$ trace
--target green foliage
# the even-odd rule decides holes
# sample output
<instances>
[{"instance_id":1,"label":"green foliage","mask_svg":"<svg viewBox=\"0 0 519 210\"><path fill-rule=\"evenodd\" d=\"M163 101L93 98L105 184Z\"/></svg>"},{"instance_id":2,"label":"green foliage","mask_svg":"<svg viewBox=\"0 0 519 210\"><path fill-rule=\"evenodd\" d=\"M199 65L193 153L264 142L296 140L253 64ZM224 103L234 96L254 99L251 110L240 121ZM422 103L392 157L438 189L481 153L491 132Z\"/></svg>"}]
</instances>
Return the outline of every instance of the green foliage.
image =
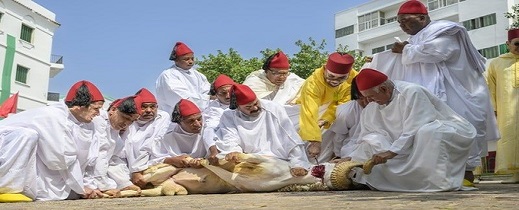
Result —
<instances>
[{"instance_id":1,"label":"green foliage","mask_svg":"<svg viewBox=\"0 0 519 210\"><path fill-rule=\"evenodd\" d=\"M249 59L243 59L238 52L231 48L225 53L220 50L218 50L216 55L210 54L208 56L204 56L197 62L199 71L205 75L211 83L219 74L224 74L228 75L238 83L242 83L250 72L260 70L266 58L280 50L280 49L273 50L268 48L264 50L260 51L261 58L254 57ZM306 78L313 73L314 70L325 64L329 53L325 51L326 44L325 40L318 42L311 38L309 38L307 44L301 40L296 41L295 45L299 47L299 51L292 56L288 55L291 66L291 71L302 78ZM355 59L354 69L359 70L364 63L365 57L353 51L348 50L347 46L339 46L336 52L345 52L353 56Z\"/></svg>"},{"instance_id":2,"label":"green foliage","mask_svg":"<svg viewBox=\"0 0 519 210\"><path fill-rule=\"evenodd\" d=\"M323 40L318 44L313 38L308 38L309 43L304 43L303 41L299 40L295 42L295 45L299 47L299 52L294 54L294 55L290 60L291 68L291 72L296 74L302 78L306 78L312 74L315 69L321 67L326 61L328 56L328 52L324 51L326 44L325 40Z\"/></svg>"},{"instance_id":3,"label":"green foliage","mask_svg":"<svg viewBox=\"0 0 519 210\"><path fill-rule=\"evenodd\" d=\"M243 82L247 75L252 71L257 70L261 67L262 63L258 58L244 59L241 56L238 52L231 48L230 48L228 52L224 53L220 50L218 50L216 55L210 54L207 56L202 56L202 60L197 62L198 66L198 70L206 76L211 83L219 74L225 74L231 76L235 81L240 83Z\"/></svg>"},{"instance_id":4,"label":"green foliage","mask_svg":"<svg viewBox=\"0 0 519 210\"><path fill-rule=\"evenodd\" d=\"M511 26L506 30L514 29L518 29L519 27L519 4L517 4L512 6L512 12L508 12L504 13L505 17L511 20L512 22Z\"/></svg>"}]
</instances>

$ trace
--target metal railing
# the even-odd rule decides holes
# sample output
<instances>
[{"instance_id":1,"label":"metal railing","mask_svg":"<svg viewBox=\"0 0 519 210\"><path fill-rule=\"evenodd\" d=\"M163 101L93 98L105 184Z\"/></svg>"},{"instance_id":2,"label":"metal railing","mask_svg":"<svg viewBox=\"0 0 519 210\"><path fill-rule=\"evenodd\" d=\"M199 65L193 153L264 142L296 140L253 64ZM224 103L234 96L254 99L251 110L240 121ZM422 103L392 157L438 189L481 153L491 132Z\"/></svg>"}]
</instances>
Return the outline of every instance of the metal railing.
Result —
<instances>
[{"instance_id":1,"label":"metal railing","mask_svg":"<svg viewBox=\"0 0 519 210\"><path fill-rule=\"evenodd\" d=\"M59 55L53 55L55 54L51 55L51 63L62 64L63 64L63 56Z\"/></svg>"}]
</instances>

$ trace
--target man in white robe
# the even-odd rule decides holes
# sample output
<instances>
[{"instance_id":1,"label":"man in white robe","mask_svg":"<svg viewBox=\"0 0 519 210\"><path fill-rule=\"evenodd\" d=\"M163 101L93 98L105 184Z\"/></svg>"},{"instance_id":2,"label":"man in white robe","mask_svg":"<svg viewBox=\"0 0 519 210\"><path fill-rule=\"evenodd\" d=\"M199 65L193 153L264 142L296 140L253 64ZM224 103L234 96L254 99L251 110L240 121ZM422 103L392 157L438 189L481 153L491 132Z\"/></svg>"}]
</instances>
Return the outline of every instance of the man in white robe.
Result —
<instances>
[{"instance_id":1,"label":"man in white robe","mask_svg":"<svg viewBox=\"0 0 519 210\"><path fill-rule=\"evenodd\" d=\"M216 135L216 145L219 151L224 154L227 161L238 161L238 155L242 153L263 155L278 158L289 162L291 167L291 173L295 176L304 176L312 166L309 162L305 151L304 144L287 115L282 106L274 102L257 98L253 91L246 85L235 84L231 89L231 102L230 109L224 111Z\"/></svg>"},{"instance_id":2,"label":"man in white robe","mask_svg":"<svg viewBox=\"0 0 519 210\"><path fill-rule=\"evenodd\" d=\"M392 52L401 55L402 68L394 71L403 71L403 73L395 73L403 78L390 78L410 82L422 85L452 108L457 113L472 123L478 132L467 163L467 170L466 179L471 182L474 178L472 172L477 166L481 165L481 158L487 156L487 141L499 140L499 134L493 108L490 102L490 95L483 74L485 70L485 58L481 56L471 42L466 29L457 23L445 20L431 21L426 8L420 1L407 1L400 8L398 12L398 21L403 31L411 36L407 41L395 43ZM378 62L384 65L388 62ZM380 69L376 66L370 67Z\"/></svg>"},{"instance_id":3,"label":"man in white robe","mask_svg":"<svg viewBox=\"0 0 519 210\"><path fill-rule=\"evenodd\" d=\"M361 131L359 135L357 151L353 152L351 157L352 161L366 161L370 159L374 165L369 175L362 173L362 169L358 169L355 174L349 173L355 181L369 186L375 189L384 191L425 192L458 190L462 188L465 171L465 164L476 133L474 126L455 112L442 101L428 91L423 87L416 84L400 81L390 81L386 75L373 69L362 69L356 79L356 83L361 94L370 101L361 114Z\"/></svg>"},{"instance_id":4,"label":"man in white robe","mask_svg":"<svg viewBox=\"0 0 519 210\"><path fill-rule=\"evenodd\" d=\"M195 63L194 58L194 53L188 46L181 42L177 42L172 51L170 58L170 60L174 61L174 65L170 68L163 71L159 76L156 82L156 95L159 107L159 109L169 113L173 112L173 107L182 99L188 99L194 102L199 108L204 109L209 101L210 97L209 95L210 85L205 75L198 72L194 66Z\"/></svg>"},{"instance_id":5,"label":"man in white robe","mask_svg":"<svg viewBox=\"0 0 519 210\"><path fill-rule=\"evenodd\" d=\"M208 155L208 149L205 145L202 138L203 120L201 111L195 104L190 101L185 99L181 99L174 108L172 115L172 121L166 133L162 139L155 139L152 150L150 165L161 163L166 163L178 168L195 167L197 168L202 167L200 160Z\"/></svg>"},{"instance_id":6,"label":"man in white robe","mask_svg":"<svg viewBox=\"0 0 519 210\"><path fill-rule=\"evenodd\" d=\"M357 139L360 132L360 116L363 109L368 103L367 98L361 95L356 87L355 78L353 78L351 86L351 100L337 107L335 122L331 125L329 130L323 136L323 138L329 138L333 140L333 152L335 156L342 159L333 160L333 162L340 162L348 160L353 149L352 145L356 144Z\"/></svg>"},{"instance_id":7,"label":"man in white robe","mask_svg":"<svg viewBox=\"0 0 519 210\"><path fill-rule=\"evenodd\" d=\"M100 91L91 83L87 81L79 81L71 87L64 101L47 106L28 110L15 114L5 119L0 122L0 201L5 202L40 200L63 200L69 198L78 198L80 194L85 198L92 198L100 195L99 191L94 191L97 187L91 183L86 183L83 178L87 166L93 164L97 155L97 142L95 138L95 130L92 121L102 107L104 99Z\"/></svg>"},{"instance_id":8,"label":"man in white robe","mask_svg":"<svg viewBox=\"0 0 519 210\"><path fill-rule=\"evenodd\" d=\"M157 100L151 92L144 87L135 94L140 96L141 100L140 108L142 113L139 118L128 127L123 135L125 142L125 146L126 158L128 163L128 167L132 176L132 182L139 187L144 187L146 183L143 180L142 173L140 173L149 167L148 163L151 152L150 147L153 143L155 139L163 137L170 123L170 115L162 110L158 110Z\"/></svg>"},{"instance_id":9,"label":"man in white robe","mask_svg":"<svg viewBox=\"0 0 519 210\"><path fill-rule=\"evenodd\" d=\"M253 72L248 75L243 84L249 86L259 98L273 101L282 105L292 105L298 97L299 90L304 82L304 80L297 75L290 72L290 66L288 57L281 51L280 51L268 57L264 63L262 69Z\"/></svg>"},{"instance_id":10,"label":"man in white robe","mask_svg":"<svg viewBox=\"0 0 519 210\"><path fill-rule=\"evenodd\" d=\"M220 74L215 80L212 85L211 89L210 94L216 98L216 99L210 101L208 106L203 112L204 123L203 136L205 146L209 149L209 154L208 159L211 164L216 164L219 159L215 156L218 154L218 150L216 148L214 138L217 127L219 123L224 110L228 109L230 102L230 89L235 82L231 78L224 74Z\"/></svg>"},{"instance_id":11,"label":"man in white robe","mask_svg":"<svg viewBox=\"0 0 519 210\"><path fill-rule=\"evenodd\" d=\"M141 100L139 96L132 96L114 101L109 108L109 112L102 110L99 116L94 119L94 123L96 127L97 136L99 143L99 153L93 170L87 173L87 178L93 179L99 190L108 195L117 197L120 190L133 190L137 191L141 190L130 181L130 173L126 162L125 147L124 141L120 135L120 131L125 129L138 118L141 113L141 109L136 104L141 104Z\"/></svg>"}]
</instances>

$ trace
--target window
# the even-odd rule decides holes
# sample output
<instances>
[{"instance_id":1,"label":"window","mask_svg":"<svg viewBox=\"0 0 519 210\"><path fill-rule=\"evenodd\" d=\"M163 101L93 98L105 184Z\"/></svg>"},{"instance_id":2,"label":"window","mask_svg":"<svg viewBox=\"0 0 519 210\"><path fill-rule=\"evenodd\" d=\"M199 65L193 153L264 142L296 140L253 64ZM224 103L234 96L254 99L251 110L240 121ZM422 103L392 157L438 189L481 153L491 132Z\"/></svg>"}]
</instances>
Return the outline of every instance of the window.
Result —
<instances>
[{"instance_id":1,"label":"window","mask_svg":"<svg viewBox=\"0 0 519 210\"><path fill-rule=\"evenodd\" d=\"M428 0L427 6L429 11L430 11L444 7L454 4L458 3L458 0Z\"/></svg>"},{"instance_id":2,"label":"window","mask_svg":"<svg viewBox=\"0 0 519 210\"><path fill-rule=\"evenodd\" d=\"M352 25L336 30L335 38L338 38L349 35L354 33L354 25Z\"/></svg>"},{"instance_id":3,"label":"window","mask_svg":"<svg viewBox=\"0 0 519 210\"><path fill-rule=\"evenodd\" d=\"M2 11L1 13L0 11L0 22L1 22L3 15Z\"/></svg>"},{"instance_id":4,"label":"window","mask_svg":"<svg viewBox=\"0 0 519 210\"><path fill-rule=\"evenodd\" d=\"M497 57L498 55L499 57L499 50L498 46L492 46L494 47L485 48L477 51L486 58L488 59Z\"/></svg>"},{"instance_id":5,"label":"window","mask_svg":"<svg viewBox=\"0 0 519 210\"><path fill-rule=\"evenodd\" d=\"M378 53L379 52L383 52L385 50L385 46L383 46L381 47L373 48L372 50L372 54Z\"/></svg>"},{"instance_id":6,"label":"window","mask_svg":"<svg viewBox=\"0 0 519 210\"><path fill-rule=\"evenodd\" d=\"M21 32L20 36L20 40L21 39L30 43L32 42L32 38L33 32L34 29L24 24L22 24Z\"/></svg>"},{"instance_id":7,"label":"window","mask_svg":"<svg viewBox=\"0 0 519 210\"><path fill-rule=\"evenodd\" d=\"M374 28L384 24L384 13L379 11L374 11L376 12L369 13L364 15L358 16L359 32L362 31L372 28Z\"/></svg>"},{"instance_id":8,"label":"window","mask_svg":"<svg viewBox=\"0 0 519 210\"><path fill-rule=\"evenodd\" d=\"M390 45L386 45L386 50L392 49L394 44L388 44Z\"/></svg>"},{"instance_id":9,"label":"window","mask_svg":"<svg viewBox=\"0 0 519 210\"><path fill-rule=\"evenodd\" d=\"M397 21L397 16L393 16L395 17L391 17L386 19L386 23L389 23Z\"/></svg>"},{"instance_id":10,"label":"window","mask_svg":"<svg viewBox=\"0 0 519 210\"><path fill-rule=\"evenodd\" d=\"M17 64L16 75L15 81L20 82L26 84L27 84L27 77L29 70L30 69L22 66L18 65Z\"/></svg>"},{"instance_id":11,"label":"window","mask_svg":"<svg viewBox=\"0 0 519 210\"><path fill-rule=\"evenodd\" d=\"M463 25L468 31L496 24L496 14L494 13L492 14L491 14L468 20L462 22Z\"/></svg>"}]
</instances>

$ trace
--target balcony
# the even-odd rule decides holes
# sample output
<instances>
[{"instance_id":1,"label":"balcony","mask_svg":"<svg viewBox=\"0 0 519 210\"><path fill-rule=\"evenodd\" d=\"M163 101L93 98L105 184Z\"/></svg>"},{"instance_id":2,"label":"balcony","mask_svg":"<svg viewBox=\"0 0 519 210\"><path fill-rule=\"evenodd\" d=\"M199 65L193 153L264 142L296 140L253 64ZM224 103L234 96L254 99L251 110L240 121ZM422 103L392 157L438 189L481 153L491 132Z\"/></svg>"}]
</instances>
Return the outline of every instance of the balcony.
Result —
<instances>
[{"instance_id":1,"label":"balcony","mask_svg":"<svg viewBox=\"0 0 519 210\"><path fill-rule=\"evenodd\" d=\"M59 55L51 55L51 57L50 64L51 62L50 69L50 75L49 73L50 78L52 78L62 71L64 68L63 60L63 56Z\"/></svg>"}]
</instances>

